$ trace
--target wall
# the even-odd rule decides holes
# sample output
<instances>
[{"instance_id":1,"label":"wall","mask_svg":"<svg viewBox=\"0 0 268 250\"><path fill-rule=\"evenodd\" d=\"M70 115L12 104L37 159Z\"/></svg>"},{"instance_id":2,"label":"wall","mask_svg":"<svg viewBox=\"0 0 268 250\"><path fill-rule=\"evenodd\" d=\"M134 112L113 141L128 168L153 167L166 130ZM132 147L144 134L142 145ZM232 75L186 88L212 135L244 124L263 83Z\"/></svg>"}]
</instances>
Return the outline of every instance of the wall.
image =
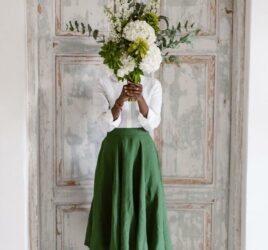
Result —
<instances>
[{"instance_id":1,"label":"wall","mask_svg":"<svg viewBox=\"0 0 268 250\"><path fill-rule=\"evenodd\" d=\"M1 33L0 31L0 112L0 177L1 175L0 188L1 203L0 210L0 249L7 250L24 250L28 249L27 244L27 195L26 144L26 58L25 1L21 0L10 0L5 1L1 4L0 13Z\"/></svg>"},{"instance_id":2,"label":"wall","mask_svg":"<svg viewBox=\"0 0 268 250\"><path fill-rule=\"evenodd\" d=\"M268 56L268 34L267 30L268 18L268 4L267 0L258 0L251 3L251 25L250 48L250 70L249 103L248 153L247 198L247 223L246 236L247 250L263 250L268 249L267 231L268 219L268 183L267 179L268 175L268 66L267 60Z\"/></svg>"}]
</instances>

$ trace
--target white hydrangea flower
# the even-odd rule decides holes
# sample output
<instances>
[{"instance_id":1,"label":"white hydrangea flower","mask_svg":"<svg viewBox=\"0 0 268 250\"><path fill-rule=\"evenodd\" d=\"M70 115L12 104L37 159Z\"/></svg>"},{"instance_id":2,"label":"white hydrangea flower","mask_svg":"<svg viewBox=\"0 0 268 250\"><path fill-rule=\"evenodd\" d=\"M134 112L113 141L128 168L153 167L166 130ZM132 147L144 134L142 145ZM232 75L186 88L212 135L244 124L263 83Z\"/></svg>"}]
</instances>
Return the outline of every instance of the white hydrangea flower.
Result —
<instances>
[{"instance_id":1,"label":"white hydrangea flower","mask_svg":"<svg viewBox=\"0 0 268 250\"><path fill-rule=\"evenodd\" d=\"M121 60L122 64L123 64L121 68L117 71L117 75L120 77L123 77L133 71L136 65L134 58L126 54L123 54L123 55L120 60Z\"/></svg>"},{"instance_id":2,"label":"white hydrangea flower","mask_svg":"<svg viewBox=\"0 0 268 250\"><path fill-rule=\"evenodd\" d=\"M120 69L117 71L117 75L120 77L124 77L126 73L125 73L124 69Z\"/></svg>"},{"instance_id":3,"label":"white hydrangea flower","mask_svg":"<svg viewBox=\"0 0 268 250\"><path fill-rule=\"evenodd\" d=\"M149 48L149 50L139 65L140 69L144 72L149 74L159 69L160 65L162 61L162 57L160 49L155 45L157 44L152 44Z\"/></svg>"},{"instance_id":4,"label":"white hydrangea flower","mask_svg":"<svg viewBox=\"0 0 268 250\"><path fill-rule=\"evenodd\" d=\"M156 37L154 29L145 21L135 20L137 21L130 22L126 25L123 31L123 35L125 38L126 39L130 41L134 41L138 38L141 38L147 41L149 45L153 44L156 40Z\"/></svg>"}]
</instances>

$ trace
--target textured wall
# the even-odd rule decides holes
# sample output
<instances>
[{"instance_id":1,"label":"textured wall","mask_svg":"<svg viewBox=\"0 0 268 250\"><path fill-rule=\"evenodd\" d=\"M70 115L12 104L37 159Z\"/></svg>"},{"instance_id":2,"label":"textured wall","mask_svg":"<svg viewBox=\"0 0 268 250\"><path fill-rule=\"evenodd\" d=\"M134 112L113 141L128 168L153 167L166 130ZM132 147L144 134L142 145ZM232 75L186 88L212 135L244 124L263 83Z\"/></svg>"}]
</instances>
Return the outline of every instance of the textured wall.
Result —
<instances>
[{"instance_id":1,"label":"textured wall","mask_svg":"<svg viewBox=\"0 0 268 250\"><path fill-rule=\"evenodd\" d=\"M267 180L268 172L268 157L267 153L268 145L268 98L267 63L268 51L267 47L268 41L268 34L263 30L267 30L268 16L268 2L264 0L257 1L252 1L251 18L250 57L250 67L249 110L248 152L247 202L247 233L246 238L247 250L261 250L268 249L267 233L268 215L268 198L267 200L268 184Z\"/></svg>"},{"instance_id":2,"label":"textured wall","mask_svg":"<svg viewBox=\"0 0 268 250\"><path fill-rule=\"evenodd\" d=\"M0 249L11 250L27 250L27 216L26 214L27 196L26 184L27 186L26 169L26 38L25 23L26 19L25 12L25 1L21 0L1 1L0 16L1 29L0 38L0 55L1 53L0 62L0 177L1 175L0 188L1 203L0 210Z\"/></svg>"}]
</instances>

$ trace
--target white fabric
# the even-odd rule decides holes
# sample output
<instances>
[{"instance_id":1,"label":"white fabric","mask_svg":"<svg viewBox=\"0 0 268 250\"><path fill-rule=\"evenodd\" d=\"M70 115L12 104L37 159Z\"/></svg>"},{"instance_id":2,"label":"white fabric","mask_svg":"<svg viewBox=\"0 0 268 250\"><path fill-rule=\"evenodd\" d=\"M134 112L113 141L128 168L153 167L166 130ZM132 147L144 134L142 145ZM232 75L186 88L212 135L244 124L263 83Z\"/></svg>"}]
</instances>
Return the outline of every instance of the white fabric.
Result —
<instances>
[{"instance_id":1,"label":"white fabric","mask_svg":"<svg viewBox=\"0 0 268 250\"><path fill-rule=\"evenodd\" d=\"M124 127L128 128L133 127L144 127L153 137L153 130L160 124L161 118L162 94L162 87L160 82L158 79L148 76L141 76L141 82L140 82L143 86L143 95L146 102L149 108L147 118L140 113L139 108L137 101L125 101L119 116L114 122L113 117L111 110L116 100L119 96L122 90L123 85L127 83L127 80L122 81L118 81L112 76L108 76L104 75L103 77L99 78L94 87L93 98L93 119L97 119L96 120L102 130L106 132L110 131L116 127Z\"/></svg>"}]
</instances>

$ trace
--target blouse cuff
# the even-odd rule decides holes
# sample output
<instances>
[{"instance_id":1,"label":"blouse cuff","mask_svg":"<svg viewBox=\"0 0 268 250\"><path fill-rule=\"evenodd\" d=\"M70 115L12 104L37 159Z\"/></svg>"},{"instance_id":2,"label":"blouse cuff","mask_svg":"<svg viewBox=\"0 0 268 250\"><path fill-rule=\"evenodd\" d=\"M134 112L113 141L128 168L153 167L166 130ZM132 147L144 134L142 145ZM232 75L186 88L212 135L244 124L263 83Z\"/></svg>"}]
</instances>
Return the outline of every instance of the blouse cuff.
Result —
<instances>
[{"instance_id":1,"label":"blouse cuff","mask_svg":"<svg viewBox=\"0 0 268 250\"><path fill-rule=\"evenodd\" d=\"M111 110L108 110L106 114L107 122L108 124L114 127L118 127L121 122L121 111L118 117L116 118L118 119L112 120L114 119L112 114Z\"/></svg>"},{"instance_id":2,"label":"blouse cuff","mask_svg":"<svg viewBox=\"0 0 268 250\"><path fill-rule=\"evenodd\" d=\"M142 126L147 130L151 130L152 128L153 116L153 112L151 108L149 107L147 115L147 117L144 117L142 113L140 112L138 116L138 119Z\"/></svg>"}]
</instances>

